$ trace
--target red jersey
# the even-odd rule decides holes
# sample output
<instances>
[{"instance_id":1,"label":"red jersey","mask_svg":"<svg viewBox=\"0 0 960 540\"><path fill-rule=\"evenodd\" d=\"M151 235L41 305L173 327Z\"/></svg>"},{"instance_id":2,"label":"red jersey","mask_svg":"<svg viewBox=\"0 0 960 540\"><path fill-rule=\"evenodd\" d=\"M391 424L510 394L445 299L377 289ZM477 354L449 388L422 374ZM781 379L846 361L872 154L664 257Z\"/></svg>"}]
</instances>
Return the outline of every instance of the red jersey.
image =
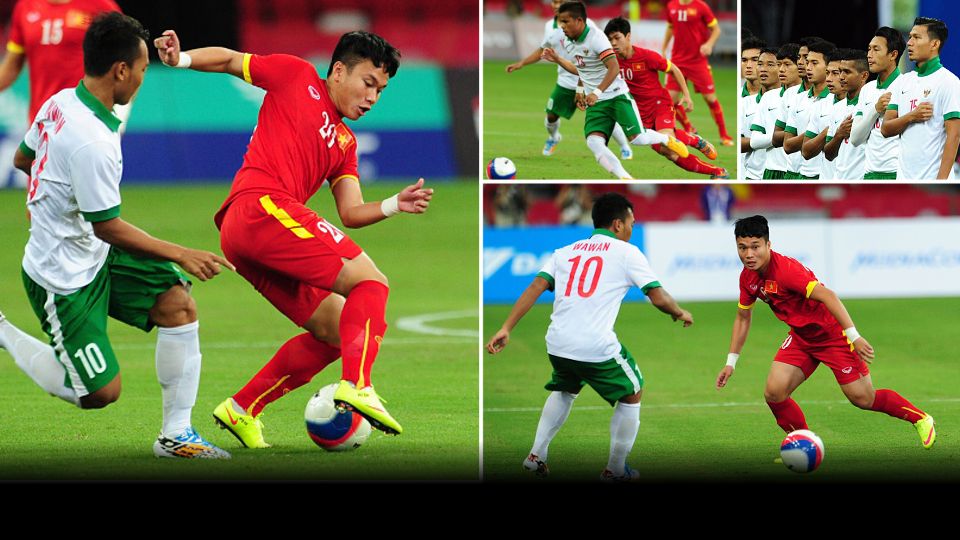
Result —
<instances>
[{"instance_id":1,"label":"red jersey","mask_svg":"<svg viewBox=\"0 0 960 540\"><path fill-rule=\"evenodd\" d=\"M15 6L11 20L11 27L7 48L11 52L25 54L29 65L30 101L28 122L32 121L43 104L54 94L65 88L75 87L84 76L82 42L87 29L97 14L108 11L121 11L113 0L71 0L62 4L54 4L44 0L20 0Z\"/></svg>"},{"instance_id":2,"label":"red jersey","mask_svg":"<svg viewBox=\"0 0 960 540\"><path fill-rule=\"evenodd\" d=\"M750 309L758 298L768 304L776 316L790 326L793 332L808 342L822 341L841 335L842 328L823 303L809 299L812 290L819 282L814 273L798 261L790 257L771 251L771 258L762 275L756 271L744 268L740 276L740 287L739 306L744 309Z\"/></svg>"},{"instance_id":3,"label":"red jersey","mask_svg":"<svg viewBox=\"0 0 960 540\"><path fill-rule=\"evenodd\" d=\"M618 58L621 76L626 81L629 91L634 97L642 118L652 118L658 100L668 103L672 103L669 93L660 83L659 72L670 70L671 63L657 52L637 46L633 46L633 55L628 59Z\"/></svg>"},{"instance_id":4,"label":"red jersey","mask_svg":"<svg viewBox=\"0 0 960 540\"><path fill-rule=\"evenodd\" d=\"M667 5L667 20L673 31L673 45L671 59L677 65L693 64L706 62L706 58L700 53L700 46L706 42L711 33L712 27L719 24L709 6L701 0L694 0L685 6L678 0L671 0Z\"/></svg>"},{"instance_id":5,"label":"red jersey","mask_svg":"<svg viewBox=\"0 0 960 540\"><path fill-rule=\"evenodd\" d=\"M346 125L329 96L326 84L312 64L298 57L280 54L263 56L246 54L244 58L244 80L267 90L258 117L258 121L242 165L235 177L230 194L214 218L220 228L224 212L233 200L244 193L273 194L289 197L304 205L326 180L332 186L345 177L359 180L356 137Z\"/></svg>"}]
</instances>

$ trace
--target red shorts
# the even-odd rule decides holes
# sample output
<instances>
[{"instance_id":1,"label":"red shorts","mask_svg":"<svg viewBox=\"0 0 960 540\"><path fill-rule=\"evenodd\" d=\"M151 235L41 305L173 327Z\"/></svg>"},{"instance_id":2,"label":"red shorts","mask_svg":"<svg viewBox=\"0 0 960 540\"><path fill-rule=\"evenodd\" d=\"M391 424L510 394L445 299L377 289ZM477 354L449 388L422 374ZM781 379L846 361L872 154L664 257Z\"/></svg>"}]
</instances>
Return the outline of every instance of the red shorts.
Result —
<instances>
[{"instance_id":1,"label":"red shorts","mask_svg":"<svg viewBox=\"0 0 960 540\"><path fill-rule=\"evenodd\" d=\"M821 363L827 365L833 372L838 383L844 385L855 381L864 376L870 375L867 364L855 353L853 346L844 335L840 334L835 338L813 343L805 341L791 331L784 341L774 359L775 361L799 367L808 379Z\"/></svg>"},{"instance_id":2,"label":"red shorts","mask_svg":"<svg viewBox=\"0 0 960 540\"><path fill-rule=\"evenodd\" d=\"M688 65L682 65L677 64L687 81L693 82L695 92L702 94L706 94L715 93L715 86L710 65L705 61L701 63ZM666 89L670 91L682 91L672 76L667 77Z\"/></svg>"},{"instance_id":3,"label":"red shorts","mask_svg":"<svg viewBox=\"0 0 960 540\"><path fill-rule=\"evenodd\" d=\"M657 99L654 107L640 111L644 129L653 129L657 131L664 129L676 130L674 107L671 102Z\"/></svg>"},{"instance_id":4,"label":"red shorts","mask_svg":"<svg viewBox=\"0 0 960 540\"><path fill-rule=\"evenodd\" d=\"M298 326L303 326L329 294L343 265L342 258L353 259L362 253L362 249L337 228L300 203L280 195L250 195L239 196L226 210L221 227L221 248L225 257L236 266L238 272L280 311Z\"/></svg>"}]
</instances>

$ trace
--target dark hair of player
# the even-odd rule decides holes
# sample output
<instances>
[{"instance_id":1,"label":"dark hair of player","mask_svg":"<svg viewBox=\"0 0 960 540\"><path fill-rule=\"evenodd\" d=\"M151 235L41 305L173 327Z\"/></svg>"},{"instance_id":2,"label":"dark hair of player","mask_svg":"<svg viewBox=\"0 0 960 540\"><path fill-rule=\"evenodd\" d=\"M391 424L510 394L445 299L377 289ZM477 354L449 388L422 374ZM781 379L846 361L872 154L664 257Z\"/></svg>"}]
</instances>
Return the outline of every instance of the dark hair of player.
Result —
<instances>
[{"instance_id":1,"label":"dark hair of player","mask_svg":"<svg viewBox=\"0 0 960 540\"><path fill-rule=\"evenodd\" d=\"M769 230L768 223L765 217L760 215L756 215L740 219L735 222L735 238L762 238L769 241Z\"/></svg>"},{"instance_id":2,"label":"dark hair of player","mask_svg":"<svg viewBox=\"0 0 960 540\"><path fill-rule=\"evenodd\" d=\"M327 73L328 78L332 72L334 64L338 61L344 64L349 71L358 64L369 59L375 67L381 68L391 77L395 76L399 66L400 52L381 37L375 34L363 31L354 31L342 35L339 40L334 50Z\"/></svg>"},{"instance_id":3,"label":"dark hair of player","mask_svg":"<svg viewBox=\"0 0 960 540\"><path fill-rule=\"evenodd\" d=\"M816 36L808 36L800 38L797 42L801 48L805 46L809 47L809 44L815 41L822 41L823 38Z\"/></svg>"},{"instance_id":4,"label":"dark hair of player","mask_svg":"<svg viewBox=\"0 0 960 540\"><path fill-rule=\"evenodd\" d=\"M592 219L595 228L601 229L605 229L610 227L615 219L627 220L628 211L632 211L633 206L627 198L620 194L616 193L605 193L597 198L594 202L592 213Z\"/></svg>"},{"instance_id":5,"label":"dark hair of player","mask_svg":"<svg viewBox=\"0 0 960 540\"><path fill-rule=\"evenodd\" d=\"M808 53L819 53L823 55L825 63L828 63L836 58L837 50L834 44L828 41L820 39L822 40L813 41L808 44Z\"/></svg>"},{"instance_id":6,"label":"dark hair of player","mask_svg":"<svg viewBox=\"0 0 960 540\"><path fill-rule=\"evenodd\" d=\"M867 71L869 68L866 51L860 49L848 48L842 48L837 50L839 59L852 62L855 69L859 72Z\"/></svg>"},{"instance_id":7,"label":"dark hair of player","mask_svg":"<svg viewBox=\"0 0 960 540\"><path fill-rule=\"evenodd\" d=\"M84 70L87 75L98 77L107 73L116 62L123 62L132 67L133 63L140 55L140 42L149 43L149 32L135 19L117 12L110 12L98 16L89 27L84 37L82 46L84 58Z\"/></svg>"},{"instance_id":8,"label":"dark hair of player","mask_svg":"<svg viewBox=\"0 0 960 540\"><path fill-rule=\"evenodd\" d=\"M887 49L888 53L893 51L897 52L896 60L899 61L906 47L906 44L902 35L897 29L884 26L877 29L874 35L878 37L883 37L886 41Z\"/></svg>"},{"instance_id":9,"label":"dark hair of player","mask_svg":"<svg viewBox=\"0 0 960 540\"><path fill-rule=\"evenodd\" d=\"M761 49L766 48L767 44L766 40L759 38L755 36L749 36L751 37L746 37L741 40L741 51L752 49Z\"/></svg>"},{"instance_id":10,"label":"dark hair of player","mask_svg":"<svg viewBox=\"0 0 960 540\"><path fill-rule=\"evenodd\" d=\"M605 26L604 33L609 36L611 33L619 32L625 36L630 33L631 29L629 21L622 17L617 17L610 20Z\"/></svg>"},{"instance_id":11,"label":"dark hair of player","mask_svg":"<svg viewBox=\"0 0 960 540\"><path fill-rule=\"evenodd\" d=\"M799 57L799 53L800 45L796 43L787 43L778 48L776 55L778 60L790 59L792 62L796 63Z\"/></svg>"},{"instance_id":12,"label":"dark hair of player","mask_svg":"<svg viewBox=\"0 0 960 540\"><path fill-rule=\"evenodd\" d=\"M914 21L914 26L922 25L927 27L927 32L931 39L939 39L941 42L939 50L942 50L946 42L948 35L948 30L946 24L940 19L924 17L917 17Z\"/></svg>"},{"instance_id":13,"label":"dark hair of player","mask_svg":"<svg viewBox=\"0 0 960 540\"><path fill-rule=\"evenodd\" d=\"M558 16L562 13L568 13L575 18L586 20L587 16L586 7L582 1L577 0L575 1L571 1L565 2L558 8L557 12Z\"/></svg>"},{"instance_id":14,"label":"dark hair of player","mask_svg":"<svg viewBox=\"0 0 960 540\"><path fill-rule=\"evenodd\" d=\"M760 55L767 54L768 54L772 55L776 57L777 53L777 50L773 48L769 47L762 47L760 51Z\"/></svg>"}]
</instances>

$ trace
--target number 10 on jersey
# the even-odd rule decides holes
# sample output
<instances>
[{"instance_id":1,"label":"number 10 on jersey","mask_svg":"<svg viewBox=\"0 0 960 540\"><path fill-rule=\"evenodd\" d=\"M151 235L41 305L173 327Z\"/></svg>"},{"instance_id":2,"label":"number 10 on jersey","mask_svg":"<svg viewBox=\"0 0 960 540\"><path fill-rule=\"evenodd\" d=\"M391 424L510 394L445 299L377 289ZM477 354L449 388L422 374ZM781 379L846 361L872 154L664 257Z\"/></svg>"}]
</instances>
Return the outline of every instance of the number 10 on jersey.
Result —
<instances>
[{"instance_id":1,"label":"number 10 on jersey","mask_svg":"<svg viewBox=\"0 0 960 540\"><path fill-rule=\"evenodd\" d=\"M578 280L577 292L580 297L587 298L591 296L596 290L602 270L603 264L603 260L600 256L596 256L589 258L580 269L581 256L577 256L567 261L573 263L564 295L568 297L571 295L574 281ZM587 281L587 276L593 271L592 278L589 284L589 288L585 288ZM578 269L580 268L579 278L577 278Z\"/></svg>"}]
</instances>

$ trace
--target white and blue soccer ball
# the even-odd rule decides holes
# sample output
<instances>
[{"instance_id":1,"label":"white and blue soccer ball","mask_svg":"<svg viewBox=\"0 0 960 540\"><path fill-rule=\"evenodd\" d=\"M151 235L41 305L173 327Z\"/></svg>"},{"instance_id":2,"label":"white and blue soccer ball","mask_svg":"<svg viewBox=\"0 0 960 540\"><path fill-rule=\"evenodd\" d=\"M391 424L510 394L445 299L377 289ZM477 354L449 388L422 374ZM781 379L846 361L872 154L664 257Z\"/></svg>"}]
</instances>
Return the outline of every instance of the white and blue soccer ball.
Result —
<instances>
[{"instance_id":1,"label":"white and blue soccer ball","mask_svg":"<svg viewBox=\"0 0 960 540\"><path fill-rule=\"evenodd\" d=\"M360 447L368 438L371 432L371 424L359 414L336 406L333 396L338 385L336 383L325 386L312 396L306 406L304 415L308 434L315 443L322 448L329 451L342 451L353 450Z\"/></svg>"},{"instance_id":2,"label":"white and blue soccer ball","mask_svg":"<svg viewBox=\"0 0 960 540\"><path fill-rule=\"evenodd\" d=\"M824 447L821 439L814 432L807 430L795 430L787 435L781 444L780 453L784 465L792 471L800 473L812 472L820 466L824 456Z\"/></svg>"},{"instance_id":3,"label":"white and blue soccer ball","mask_svg":"<svg viewBox=\"0 0 960 540\"><path fill-rule=\"evenodd\" d=\"M514 163L509 158L503 157L496 157L489 162L486 169L488 179L512 179L516 177L517 169Z\"/></svg>"}]
</instances>

